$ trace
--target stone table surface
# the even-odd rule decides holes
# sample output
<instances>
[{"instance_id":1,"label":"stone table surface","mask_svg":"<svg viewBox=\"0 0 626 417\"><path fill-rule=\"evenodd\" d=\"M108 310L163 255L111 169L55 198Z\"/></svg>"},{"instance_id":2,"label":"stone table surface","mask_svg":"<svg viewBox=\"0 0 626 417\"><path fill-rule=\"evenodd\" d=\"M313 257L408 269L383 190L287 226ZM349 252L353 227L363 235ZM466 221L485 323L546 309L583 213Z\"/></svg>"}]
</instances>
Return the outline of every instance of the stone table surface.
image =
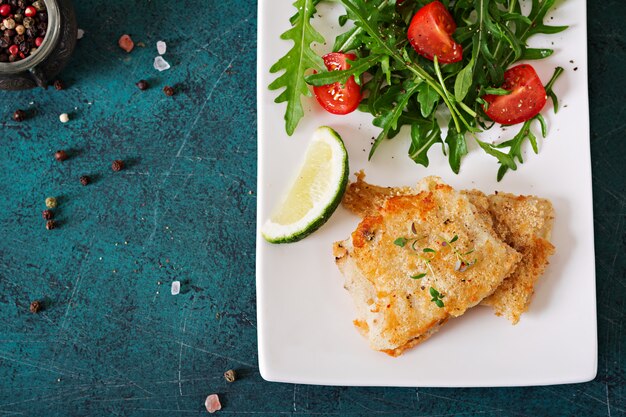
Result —
<instances>
[{"instance_id":1,"label":"stone table surface","mask_svg":"<svg viewBox=\"0 0 626 417\"><path fill-rule=\"evenodd\" d=\"M205 415L204 400L209 393L220 393L226 415L293 416L613 416L626 415L624 303L626 292L626 180L623 157L626 153L626 25L626 2L621 0L589 1L589 58L598 304L599 369L597 379L585 384L525 388L463 389L326 387L268 383L260 377L257 365L255 284L256 126L255 66L256 62L256 1L189 0L184 2L83 0L75 3L79 24L86 32L63 76L68 89L0 94L0 350L0 416L154 416ZM57 196L59 229L46 232L41 214L46 196ZM159 73L151 67L159 38L167 41L171 70ZM127 54L115 45L123 32L146 44ZM46 309L37 315L29 313L30 301L45 298ZM16 107L28 110L28 120L18 124L10 118ZM221 374L232 367L241 375L236 383L227 384ZM125 159L128 168L114 174L109 166L114 159ZM71 158L58 164L52 156L56 149L67 149ZM169 284L175 280L183 281L183 293L172 297ZM133 83L146 78L152 87L143 93ZM164 85L175 86L177 94L169 99L161 91ZM87 173L95 182L84 188L77 180ZM63 126L57 117L67 111L72 120Z\"/></svg>"}]
</instances>

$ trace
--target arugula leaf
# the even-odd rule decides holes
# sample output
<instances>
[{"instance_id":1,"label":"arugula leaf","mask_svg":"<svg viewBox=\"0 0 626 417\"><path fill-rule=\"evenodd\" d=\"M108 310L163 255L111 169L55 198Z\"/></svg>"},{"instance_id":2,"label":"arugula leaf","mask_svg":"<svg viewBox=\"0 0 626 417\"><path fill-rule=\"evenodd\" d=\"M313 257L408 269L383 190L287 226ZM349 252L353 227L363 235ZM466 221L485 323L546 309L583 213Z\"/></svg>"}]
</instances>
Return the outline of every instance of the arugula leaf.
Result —
<instances>
[{"instance_id":1,"label":"arugula leaf","mask_svg":"<svg viewBox=\"0 0 626 417\"><path fill-rule=\"evenodd\" d=\"M418 87L418 94L417 99L420 105L420 110L423 117L427 117L431 114L438 103L440 96L429 84L423 83Z\"/></svg>"},{"instance_id":2,"label":"arugula leaf","mask_svg":"<svg viewBox=\"0 0 626 417\"><path fill-rule=\"evenodd\" d=\"M408 152L411 159L417 163L423 165L424 167L428 167L429 161L427 154L430 148L436 143L442 143L441 130L437 121L433 117L431 125L426 125L419 123L412 124L411 129L411 144Z\"/></svg>"},{"instance_id":3,"label":"arugula leaf","mask_svg":"<svg viewBox=\"0 0 626 417\"><path fill-rule=\"evenodd\" d=\"M558 98L557 97L553 90L553 86L559 76L563 73L564 69L561 67L557 67L553 75L545 87L546 93L548 97L550 97L553 103L554 112L557 113L559 108ZM539 120L542 121L542 128L545 132L545 120L542 118Z\"/></svg>"},{"instance_id":4,"label":"arugula leaf","mask_svg":"<svg viewBox=\"0 0 626 417\"><path fill-rule=\"evenodd\" d=\"M296 0L293 4L298 11L291 19L292 27L281 35L281 39L293 41L294 45L287 54L278 60L270 69L271 74L285 71L268 86L270 90L285 89L275 100L276 103L288 102L284 118L288 135L292 135L304 113L301 101L301 96L311 97L312 95L304 79L305 72L310 69L321 71L324 66L323 61L309 46L314 42L323 43L324 39L321 34L314 29L310 21L316 10L314 5L320 0Z\"/></svg>"},{"instance_id":5,"label":"arugula leaf","mask_svg":"<svg viewBox=\"0 0 626 417\"><path fill-rule=\"evenodd\" d=\"M389 89L395 97L381 97L384 99L391 99L395 105L386 108L382 110L380 115L374 118L373 123L374 125L383 129L382 131L375 140L369 154L369 159L371 159L376 149L384 138L388 135L390 131L398 128L398 121L412 96L416 93L421 81L406 81L403 89Z\"/></svg>"},{"instance_id":6,"label":"arugula leaf","mask_svg":"<svg viewBox=\"0 0 626 417\"><path fill-rule=\"evenodd\" d=\"M448 147L448 156L449 164L455 174L459 173L462 158L468 153L466 140L464 132L459 132L451 121L445 141Z\"/></svg>"},{"instance_id":7,"label":"arugula leaf","mask_svg":"<svg viewBox=\"0 0 626 417\"><path fill-rule=\"evenodd\" d=\"M473 84L473 77L475 62L480 46L480 34L474 35L473 40L472 54L469 62L456 76L454 87L454 91L455 99L459 102L463 101Z\"/></svg>"},{"instance_id":8,"label":"arugula leaf","mask_svg":"<svg viewBox=\"0 0 626 417\"><path fill-rule=\"evenodd\" d=\"M354 76L356 80L362 74L381 61L384 56L378 55L370 55L370 56L352 61L348 60L350 68L346 70L326 71L305 76L305 81L309 84L315 86L321 86L331 84L335 82L339 82L342 84L346 83L349 77Z\"/></svg>"}]
</instances>

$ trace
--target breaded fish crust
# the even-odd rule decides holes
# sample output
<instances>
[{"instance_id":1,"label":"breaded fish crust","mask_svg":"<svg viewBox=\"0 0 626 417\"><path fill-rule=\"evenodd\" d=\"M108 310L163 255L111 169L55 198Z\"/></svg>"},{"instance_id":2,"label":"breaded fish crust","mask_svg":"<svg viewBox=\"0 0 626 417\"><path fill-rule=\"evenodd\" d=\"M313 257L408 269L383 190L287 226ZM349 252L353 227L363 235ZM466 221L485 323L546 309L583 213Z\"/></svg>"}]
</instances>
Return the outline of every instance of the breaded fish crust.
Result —
<instances>
[{"instance_id":1,"label":"breaded fish crust","mask_svg":"<svg viewBox=\"0 0 626 417\"><path fill-rule=\"evenodd\" d=\"M497 315L505 315L514 325L518 322L521 314L528 309L534 290L535 283L543 273L555 248L549 241L554 219L554 211L551 203L547 200L532 196L519 196L503 193L498 193L488 196L477 190L462 191L476 208L478 214L486 224L491 225L496 235L522 255L522 260L511 274L493 294L482 302L483 305L491 306ZM369 184L364 181L365 176L363 172L358 172L356 181L349 184L343 202L344 207L361 217L376 214L386 199L392 196L417 194L418 189L410 187L382 187Z\"/></svg>"},{"instance_id":2,"label":"breaded fish crust","mask_svg":"<svg viewBox=\"0 0 626 417\"><path fill-rule=\"evenodd\" d=\"M492 293L514 269L521 256L514 250L496 237L490 224L485 222L469 199L434 177L429 177L420 182L417 195L398 195L386 198L377 212L373 211L363 219L349 239L334 244L336 262L345 277L345 286L354 299L357 312L355 324L368 339L372 348L396 356L429 337L451 317L458 317Z\"/></svg>"}]
</instances>

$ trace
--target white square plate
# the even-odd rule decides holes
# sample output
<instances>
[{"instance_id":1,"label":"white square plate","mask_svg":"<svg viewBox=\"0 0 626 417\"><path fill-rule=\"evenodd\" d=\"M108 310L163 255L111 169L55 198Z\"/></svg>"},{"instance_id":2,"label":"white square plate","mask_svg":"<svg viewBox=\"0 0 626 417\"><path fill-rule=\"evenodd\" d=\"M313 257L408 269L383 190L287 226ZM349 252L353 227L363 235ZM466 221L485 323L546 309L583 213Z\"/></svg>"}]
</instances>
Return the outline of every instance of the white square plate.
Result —
<instances>
[{"instance_id":1,"label":"white square plate","mask_svg":"<svg viewBox=\"0 0 626 417\"><path fill-rule=\"evenodd\" d=\"M382 185L412 185L425 175L437 175L456 188L477 188L488 193L498 190L550 198L557 214L552 239L557 251L539 282L530 309L516 326L494 315L489 308L477 307L449 323L425 343L395 359L371 350L352 325L353 306L332 256L332 242L345 239L358 224L358 219L340 207L325 226L301 242L284 245L270 245L257 233L257 290L259 365L262 376L269 381L330 385L463 387L537 385L582 382L595 378L597 361L594 246L587 82L586 1L580 0L561 1L549 24L571 26L567 31L546 38L531 39L533 46L547 46L556 50L550 58L532 63L545 83L557 65L567 69L554 86L562 107L555 116L550 101L542 113L549 123L548 139L541 140L539 156L526 149L525 163L515 172L509 172L501 183L496 182L497 162L469 141L470 153L463 162L460 175L453 174L437 146L432 148L428 169L414 163L406 156L410 141L407 131L381 145L372 161L367 161L371 138L378 134L369 115L356 112L347 116L333 116L320 109L312 98L304 100L306 115L291 138L285 133L283 115L286 105L272 102L277 95L266 88L275 77L268 68L292 46L278 37L289 27L288 19L293 13L292 0L259 0L258 68L258 226L266 220L295 175L313 131L320 125L332 126L343 138L349 153L351 174L364 168L369 182ZM320 54L329 52L337 32L341 5L321 4L313 22L329 42L316 48ZM495 128L483 138L510 137L518 131L513 127L504 132Z\"/></svg>"}]
</instances>

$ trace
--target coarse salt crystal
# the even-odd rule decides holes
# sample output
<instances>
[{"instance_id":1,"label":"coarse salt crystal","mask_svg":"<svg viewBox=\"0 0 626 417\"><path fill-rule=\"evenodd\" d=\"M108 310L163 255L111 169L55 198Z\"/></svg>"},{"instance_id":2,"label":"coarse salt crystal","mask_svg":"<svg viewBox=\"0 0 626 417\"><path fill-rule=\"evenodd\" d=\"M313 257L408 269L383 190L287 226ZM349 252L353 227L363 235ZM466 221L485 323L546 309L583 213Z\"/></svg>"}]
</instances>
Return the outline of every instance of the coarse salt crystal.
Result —
<instances>
[{"instance_id":1,"label":"coarse salt crystal","mask_svg":"<svg viewBox=\"0 0 626 417\"><path fill-rule=\"evenodd\" d=\"M173 281L171 287L171 294L174 295L178 295L180 292L180 288L181 286L180 281Z\"/></svg>"},{"instance_id":2,"label":"coarse salt crystal","mask_svg":"<svg viewBox=\"0 0 626 417\"><path fill-rule=\"evenodd\" d=\"M166 43L163 41L158 41L156 44L157 50L159 54L159 55L163 55L166 53L167 47Z\"/></svg>"},{"instance_id":3,"label":"coarse salt crystal","mask_svg":"<svg viewBox=\"0 0 626 417\"><path fill-rule=\"evenodd\" d=\"M213 413L219 410L221 410L221 404L219 398L217 394L211 394L206 398L205 402L205 406L207 410L209 413Z\"/></svg>"},{"instance_id":4,"label":"coarse salt crystal","mask_svg":"<svg viewBox=\"0 0 626 417\"><path fill-rule=\"evenodd\" d=\"M77 31L77 39L82 39L85 33L86 32L82 29L78 28Z\"/></svg>"},{"instance_id":5,"label":"coarse salt crystal","mask_svg":"<svg viewBox=\"0 0 626 417\"><path fill-rule=\"evenodd\" d=\"M161 57L162 56L156 56L154 62L154 68L160 71L168 70L170 68L170 64Z\"/></svg>"}]
</instances>

